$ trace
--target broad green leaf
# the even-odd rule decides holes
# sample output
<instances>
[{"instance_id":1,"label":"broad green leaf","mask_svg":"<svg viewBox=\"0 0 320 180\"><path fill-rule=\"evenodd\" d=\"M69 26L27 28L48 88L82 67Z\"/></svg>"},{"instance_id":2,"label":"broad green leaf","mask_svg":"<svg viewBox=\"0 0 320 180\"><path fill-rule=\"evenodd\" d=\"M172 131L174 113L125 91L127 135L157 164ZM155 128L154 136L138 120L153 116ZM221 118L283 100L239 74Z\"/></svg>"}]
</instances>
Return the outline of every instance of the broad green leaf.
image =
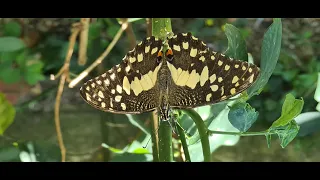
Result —
<instances>
[{"instance_id":1,"label":"broad green leaf","mask_svg":"<svg viewBox=\"0 0 320 180\"><path fill-rule=\"evenodd\" d=\"M7 100L5 96L5 95L0 92L0 135L3 135L7 128L13 123L15 116L16 111L15 110L14 106L9 102Z\"/></svg>"},{"instance_id":2,"label":"broad green leaf","mask_svg":"<svg viewBox=\"0 0 320 180\"><path fill-rule=\"evenodd\" d=\"M281 48L282 30L282 26L281 19L275 17L274 21L265 34L263 39L261 51L261 73L258 79L257 80L247 91L250 97L254 95L256 93L266 85L276 66L280 53Z\"/></svg>"},{"instance_id":3,"label":"broad green leaf","mask_svg":"<svg viewBox=\"0 0 320 180\"><path fill-rule=\"evenodd\" d=\"M230 24L226 24L225 27L225 33L227 37L228 41L228 48L225 53L227 55L230 57L244 61L247 61L248 59L248 55L246 45L246 43L241 34L240 30L238 29L234 26Z\"/></svg>"},{"instance_id":4,"label":"broad green leaf","mask_svg":"<svg viewBox=\"0 0 320 180\"><path fill-rule=\"evenodd\" d=\"M21 34L21 27L19 23L12 21L13 22L9 22L4 25L4 36L10 36L19 37Z\"/></svg>"},{"instance_id":5,"label":"broad green leaf","mask_svg":"<svg viewBox=\"0 0 320 180\"><path fill-rule=\"evenodd\" d=\"M121 154L115 154L110 161L111 162L151 162L153 161L153 157L152 154L136 154L128 153L125 153Z\"/></svg>"},{"instance_id":6,"label":"broad green leaf","mask_svg":"<svg viewBox=\"0 0 320 180\"><path fill-rule=\"evenodd\" d=\"M239 102L232 106L231 105L230 111L228 114L228 118L231 124L241 132L245 132L251 127L253 123L257 120L259 113L255 111L255 109L250 106L250 104L243 102Z\"/></svg>"},{"instance_id":7,"label":"broad green leaf","mask_svg":"<svg viewBox=\"0 0 320 180\"><path fill-rule=\"evenodd\" d=\"M21 78L21 74L20 69L18 69L6 66L8 68L3 68L3 69L1 68L0 76L0 80L4 82L4 83L8 83L9 84L18 82Z\"/></svg>"},{"instance_id":8,"label":"broad green leaf","mask_svg":"<svg viewBox=\"0 0 320 180\"><path fill-rule=\"evenodd\" d=\"M20 39L16 37L8 36L4 37L0 37L0 52L5 52L16 51L26 47L25 43Z\"/></svg>"},{"instance_id":9,"label":"broad green leaf","mask_svg":"<svg viewBox=\"0 0 320 180\"><path fill-rule=\"evenodd\" d=\"M293 120L294 121L290 121L290 123L286 125L283 129L276 130L276 132L281 142L281 147L284 148L295 138L299 131L299 125Z\"/></svg>"},{"instance_id":10,"label":"broad green leaf","mask_svg":"<svg viewBox=\"0 0 320 180\"><path fill-rule=\"evenodd\" d=\"M320 103L320 73L318 73L318 77L316 91L315 89L314 99L318 102Z\"/></svg>"},{"instance_id":11,"label":"broad green leaf","mask_svg":"<svg viewBox=\"0 0 320 180\"><path fill-rule=\"evenodd\" d=\"M37 62L32 64L26 67L25 77L24 75L24 77L28 84L33 85L37 83L37 82L45 79L45 77L42 73L42 71L43 63L39 61Z\"/></svg>"},{"instance_id":12,"label":"broad green leaf","mask_svg":"<svg viewBox=\"0 0 320 180\"><path fill-rule=\"evenodd\" d=\"M320 102L319 102L316 107L316 110L320 112Z\"/></svg>"},{"instance_id":13,"label":"broad green leaf","mask_svg":"<svg viewBox=\"0 0 320 180\"><path fill-rule=\"evenodd\" d=\"M271 129L282 126L285 126L297 116L301 113L304 103L303 99L295 99L295 98L291 93L287 94L284 102L282 108L281 116L274 122L270 128Z\"/></svg>"}]
</instances>

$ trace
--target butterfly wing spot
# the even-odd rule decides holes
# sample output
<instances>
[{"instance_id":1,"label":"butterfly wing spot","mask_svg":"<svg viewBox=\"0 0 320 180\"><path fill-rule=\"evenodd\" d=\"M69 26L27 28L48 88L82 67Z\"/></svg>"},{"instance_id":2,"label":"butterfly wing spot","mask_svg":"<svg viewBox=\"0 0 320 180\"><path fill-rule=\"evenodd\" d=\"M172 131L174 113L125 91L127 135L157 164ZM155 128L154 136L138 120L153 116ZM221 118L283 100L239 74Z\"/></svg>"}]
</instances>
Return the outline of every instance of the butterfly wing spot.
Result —
<instances>
[{"instance_id":1,"label":"butterfly wing spot","mask_svg":"<svg viewBox=\"0 0 320 180\"><path fill-rule=\"evenodd\" d=\"M221 96L225 95L224 94L224 86L222 86L221 89Z\"/></svg>"},{"instance_id":2,"label":"butterfly wing spot","mask_svg":"<svg viewBox=\"0 0 320 180\"><path fill-rule=\"evenodd\" d=\"M183 49L187 50L189 47L189 43L188 42L184 42L182 43Z\"/></svg>"},{"instance_id":3,"label":"butterfly wing spot","mask_svg":"<svg viewBox=\"0 0 320 180\"><path fill-rule=\"evenodd\" d=\"M126 105L123 103L121 103L122 110L126 110Z\"/></svg>"},{"instance_id":4,"label":"butterfly wing spot","mask_svg":"<svg viewBox=\"0 0 320 180\"><path fill-rule=\"evenodd\" d=\"M197 53L197 49L195 48L191 48L190 55L192 57L196 57Z\"/></svg>"},{"instance_id":5,"label":"butterfly wing spot","mask_svg":"<svg viewBox=\"0 0 320 180\"><path fill-rule=\"evenodd\" d=\"M139 56L137 57L138 61L139 62L143 61L143 54L141 53L137 55Z\"/></svg>"},{"instance_id":6,"label":"butterfly wing spot","mask_svg":"<svg viewBox=\"0 0 320 180\"><path fill-rule=\"evenodd\" d=\"M111 93L114 94L115 94L115 89L111 89Z\"/></svg>"},{"instance_id":7,"label":"butterfly wing spot","mask_svg":"<svg viewBox=\"0 0 320 180\"><path fill-rule=\"evenodd\" d=\"M225 70L226 71L230 69L230 66L229 65L225 65L224 71Z\"/></svg>"},{"instance_id":8,"label":"butterfly wing spot","mask_svg":"<svg viewBox=\"0 0 320 180\"><path fill-rule=\"evenodd\" d=\"M232 80L232 84L236 83L239 79L238 76L235 75Z\"/></svg>"},{"instance_id":9,"label":"butterfly wing spot","mask_svg":"<svg viewBox=\"0 0 320 180\"><path fill-rule=\"evenodd\" d=\"M250 83L252 83L254 79L254 75L253 73L250 77L249 82Z\"/></svg>"},{"instance_id":10,"label":"butterfly wing spot","mask_svg":"<svg viewBox=\"0 0 320 180\"><path fill-rule=\"evenodd\" d=\"M200 79L200 75L195 71L197 70L193 70L190 75L188 81L186 82L186 86L191 87L189 88L194 89L199 81Z\"/></svg>"},{"instance_id":11,"label":"butterfly wing spot","mask_svg":"<svg viewBox=\"0 0 320 180\"><path fill-rule=\"evenodd\" d=\"M173 49L177 51L181 51L180 46L178 45L173 45Z\"/></svg>"},{"instance_id":12,"label":"butterfly wing spot","mask_svg":"<svg viewBox=\"0 0 320 180\"><path fill-rule=\"evenodd\" d=\"M210 93L206 95L206 101L209 102L212 96L212 94Z\"/></svg>"},{"instance_id":13,"label":"butterfly wing spot","mask_svg":"<svg viewBox=\"0 0 320 180\"><path fill-rule=\"evenodd\" d=\"M110 80L109 79L105 79L104 82L105 86L109 86L110 84Z\"/></svg>"},{"instance_id":14,"label":"butterfly wing spot","mask_svg":"<svg viewBox=\"0 0 320 180\"><path fill-rule=\"evenodd\" d=\"M245 71L246 69L246 67L244 66L242 66L242 70Z\"/></svg>"},{"instance_id":15,"label":"butterfly wing spot","mask_svg":"<svg viewBox=\"0 0 320 180\"><path fill-rule=\"evenodd\" d=\"M208 66L205 66L202 71L201 73L200 80L200 85L203 86L207 81L209 77L208 78L209 74Z\"/></svg>"},{"instance_id":16,"label":"butterfly wing spot","mask_svg":"<svg viewBox=\"0 0 320 180\"><path fill-rule=\"evenodd\" d=\"M209 81L210 79L210 84L212 84L216 79L216 74L214 74L210 76Z\"/></svg>"},{"instance_id":17,"label":"butterfly wing spot","mask_svg":"<svg viewBox=\"0 0 320 180\"><path fill-rule=\"evenodd\" d=\"M123 96L118 95L116 97L115 95L115 100L116 102L120 102L122 97Z\"/></svg>"},{"instance_id":18,"label":"butterfly wing spot","mask_svg":"<svg viewBox=\"0 0 320 180\"><path fill-rule=\"evenodd\" d=\"M116 76L115 77L115 73L112 73L110 76L111 80L114 81Z\"/></svg>"},{"instance_id":19,"label":"butterfly wing spot","mask_svg":"<svg viewBox=\"0 0 320 180\"><path fill-rule=\"evenodd\" d=\"M122 87L119 85L117 85L116 88L117 91L120 95L122 92Z\"/></svg>"},{"instance_id":20,"label":"butterfly wing spot","mask_svg":"<svg viewBox=\"0 0 320 180\"><path fill-rule=\"evenodd\" d=\"M218 66L222 66L223 63L220 59L218 62Z\"/></svg>"},{"instance_id":21,"label":"butterfly wing spot","mask_svg":"<svg viewBox=\"0 0 320 180\"><path fill-rule=\"evenodd\" d=\"M234 68L235 66L235 68L239 68L239 64L235 64Z\"/></svg>"},{"instance_id":22,"label":"butterfly wing spot","mask_svg":"<svg viewBox=\"0 0 320 180\"><path fill-rule=\"evenodd\" d=\"M230 94L233 95L236 93L236 89L234 88L233 87L230 91Z\"/></svg>"},{"instance_id":23,"label":"butterfly wing spot","mask_svg":"<svg viewBox=\"0 0 320 180\"><path fill-rule=\"evenodd\" d=\"M148 53L150 50L150 46L146 46L145 49L145 53Z\"/></svg>"},{"instance_id":24,"label":"butterfly wing spot","mask_svg":"<svg viewBox=\"0 0 320 180\"><path fill-rule=\"evenodd\" d=\"M203 62L205 61L205 57L203 56L202 56L198 59Z\"/></svg>"},{"instance_id":25,"label":"butterfly wing spot","mask_svg":"<svg viewBox=\"0 0 320 180\"><path fill-rule=\"evenodd\" d=\"M212 55L211 58L211 60L215 60L215 56Z\"/></svg>"},{"instance_id":26,"label":"butterfly wing spot","mask_svg":"<svg viewBox=\"0 0 320 180\"><path fill-rule=\"evenodd\" d=\"M104 95L102 91L98 91L98 95L100 98L104 98Z\"/></svg>"},{"instance_id":27,"label":"butterfly wing spot","mask_svg":"<svg viewBox=\"0 0 320 180\"><path fill-rule=\"evenodd\" d=\"M213 92L216 92L218 90L219 86L217 85L211 85L210 87Z\"/></svg>"},{"instance_id":28,"label":"butterfly wing spot","mask_svg":"<svg viewBox=\"0 0 320 180\"><path fill-rule=\"evenodd\" d=\"M106 107L106 103L105 102L101 102L101 107L104 108Z\"/></svg>"},{"instance_id":29,"label":"butterfly wing spot","mask_svg":"<svg viewBox=\"0 0 320 180\"><path fill-rule=\"evenodd\" d=\"M218 82L222 82L223 80L222 76L221 78L220 76L218 79Z\"/></svg>"},{"instance_id":30,"label":"butterfly wing spot","mask_svg":"<svg viewBox=\"0 0 320 180\"><path fill-rule=\"evenodd\" d=\"M152 49L151 54L151 55L155 54L158 50L158 48L156 47Z\"/></svg>"}]
</instances>

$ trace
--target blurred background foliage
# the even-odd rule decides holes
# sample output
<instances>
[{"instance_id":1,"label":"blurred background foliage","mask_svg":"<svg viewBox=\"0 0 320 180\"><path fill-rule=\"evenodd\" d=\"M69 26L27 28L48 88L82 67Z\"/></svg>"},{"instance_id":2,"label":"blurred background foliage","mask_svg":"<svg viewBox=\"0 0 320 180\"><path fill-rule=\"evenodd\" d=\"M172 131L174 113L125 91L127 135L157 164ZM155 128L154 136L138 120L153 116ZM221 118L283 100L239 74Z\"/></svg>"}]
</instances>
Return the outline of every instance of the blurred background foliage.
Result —
<instances>
[{"instance_id":1,"label":"blurred background foliage","mask_svg":"<svg viewBox=\"0 0 320 180\"><path fill-rule=\"evenodd\" d=\"M50 80L50 75L58 72L63 65L68 47L72 24L80 21L80 18L35 19L29 18L13 19L3 17L0 21L0 90L1 96L0 115L7 120L0 119L0 132L0 161L60 161L61 157L56 135L53 110L58 84L58 80ZM213 141L214 146L212 154L212 161L320 161L319 142L320 115L316 108L320 100L316 101L316 92L318 76L320 72L320 19L304 19L282 19L282 44L280 56L275 70L268 83L259 96L255 96L248 101L259 113L259 117L252 127L252 131L266 130L281 114L281 107L286 94L291 93L297 98L303 97L304 101L303 114L295 120L301 125L298 137L283 149L279 145L278 139L274 138L269 149L263 136L244 137L224 136ZM146 36L147 30L146 19L140 19L131 23L129 31L125 31L108 56L99 66L74 88L65 87L61 102L60 113L61 127L67 152L67 161L152 161L151 147L143 148L147 143L150 137L150 117L146 115L133 116L115 115L101 112L91 107L83 101L79 95L79 86L85 81L99 74L117 64L132 47L132 42L138 42ZM197 37L206 41L208 46L216 51L224 52L229 44L224 31L224 24L229 23L238 28L246 41L247 49L255 64L259 65L263 35L272 22L272 19L259 18L255 19L229 18L224 19L210 18L171 18L173 32L191 32ZM112 18L91 19L89 27L87 54L87 62L85 66L79 66L77 62L79 47L77 40L70 65L71 78L73 78L98 58L108 46L121 26L116 19ZM180 144L174 143L174 156L176 161L181 161L183 157ZM199 113L203 119L208 119L215 114L209 109L202 109ZM182 122L182 126L190 133L195 132L190 119ZM197 153L190 156L197 157ZM222 124L227 122L215 122ZM177 141L174 136L173 142Z\"/></svg>"}]
</instances>

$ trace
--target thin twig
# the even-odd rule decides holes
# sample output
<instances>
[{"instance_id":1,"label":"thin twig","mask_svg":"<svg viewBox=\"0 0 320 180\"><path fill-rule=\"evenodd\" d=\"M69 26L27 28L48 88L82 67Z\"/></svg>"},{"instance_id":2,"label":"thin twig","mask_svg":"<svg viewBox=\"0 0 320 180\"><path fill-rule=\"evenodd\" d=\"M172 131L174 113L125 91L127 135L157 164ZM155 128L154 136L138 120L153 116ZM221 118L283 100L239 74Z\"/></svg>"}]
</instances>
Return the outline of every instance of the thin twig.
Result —
<instances>
[{"instance_id":1,"label":"thin twig","mask_svg":"<svg viewBox=\"0 0 320 180\"><path fill-rule=\"evenodd\" d=\"M64 65L62 69L63 69L63 72L61 74L59 85L56 97L54 113L55 117L55 121L57 136L58 141L61 153L61 161L64 162L65 162L66 158L66 149L64 145L63 138L61 130L59 113L60 111L60 106L61 98L63 91L64 85L66 80L69 75L68 73L69 69L70 62L71 58L73 52L76 39L77 35L79 34L80 30L79 28L73 28L72 31L72 33L69 39L69 44L68 51L66 56Z\"/></svg>"},{"instance_id":2,"label":"thin twig","mask_svg":"<svg viewBox=\"0 0 320 180\"><path fill-rule=\"evenodd\" d=\"M147 35L149 38L152 34L152 22L150 18L146 18L147 30Z\"/></svg>"},{"instance_id":3,"label":"thin twig","mask_svg":"<svg viewBox=\"0 0 320 180\"><path fill-rule=\"evenodd\" d=\"M136 43L136 39L132 28L132 24L130 23L128 23L128 28L127 26L126 33L129 41L130 47L130 49L133 49L135 47Z\"/></svg>"},{"instance_id":4,"label":"thin twig","mask_svg":"<svg viewBox=\"0 0 320 180\"><path fill-rule=\"evenodd\" d=\"M124 30L127 28L128 24L127 22L124 22L121 27L118 31L114 38L107 48L101 55L98 59L97 59L86 69L82 72L74 79L69 83L69 88L72 88L77 84L85 77L98 65L99 65L110 52L116 43L120 38Z\"/></svg>"},{"instance_id":5,"label":"thin twig","mask_svg":"<svg viewBox=\"0 0 320 180\"><path fill-rule=\"evenodd\" d=\"M79 45L78 64L81 66L85 65L87 60L87 50L88 38L89 26L90 18L81 18L81 29Z\"/></svg>"}]
</instances>

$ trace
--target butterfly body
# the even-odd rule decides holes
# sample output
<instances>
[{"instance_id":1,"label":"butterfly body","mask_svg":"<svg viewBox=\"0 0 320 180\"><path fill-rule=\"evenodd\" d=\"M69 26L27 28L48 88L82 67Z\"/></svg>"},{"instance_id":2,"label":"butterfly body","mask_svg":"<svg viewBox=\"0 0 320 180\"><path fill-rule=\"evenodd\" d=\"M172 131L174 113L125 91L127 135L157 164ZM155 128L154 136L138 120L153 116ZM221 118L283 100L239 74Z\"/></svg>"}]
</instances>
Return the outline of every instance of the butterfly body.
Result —
<instances>
[{"instance_id":1,"label":"butterfly body","mask_svg":"<svg viewBox=\"0 0 320 180\"><path fill-rule=\"evenodd\" d=\"M87 103L100 110L114 113L129 114L138 114L157 110L162 120L170 120L170 109L184 109L197 107L211 104L225 100L242 92L252 85L259 76L260 70L257 66L244 61L234 60L222 54L210 50L204 42L195 37L190 33L180 33L169 38L164 42L152 36L145 39L141 42L131 51L127 53L122 62L103 74L86 82L80 89L80 94Z\"/></svg>"}]
</instances>

